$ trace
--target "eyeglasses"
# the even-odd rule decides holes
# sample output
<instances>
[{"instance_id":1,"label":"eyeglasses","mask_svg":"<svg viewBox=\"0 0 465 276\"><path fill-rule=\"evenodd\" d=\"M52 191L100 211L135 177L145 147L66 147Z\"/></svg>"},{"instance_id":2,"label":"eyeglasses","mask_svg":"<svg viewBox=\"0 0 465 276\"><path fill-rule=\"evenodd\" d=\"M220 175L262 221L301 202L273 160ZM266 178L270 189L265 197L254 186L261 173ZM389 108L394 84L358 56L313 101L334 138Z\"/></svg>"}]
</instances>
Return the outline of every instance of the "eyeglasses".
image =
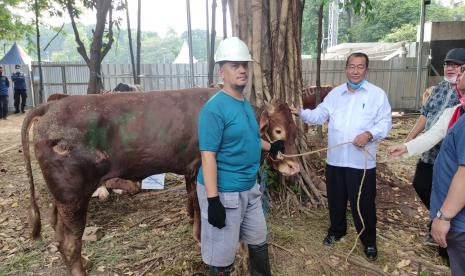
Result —
<instances>
[{"instance_id":1,"label":"eyeglasses","mask_svg":"<svg viewBox=\"0 0 465 276\"><path fill-rule=\"evenodd\" d=\"M364 65L347 65L346 68L347 69L351 71L357 70L361 70L360 71L365 69L367 67Z\"/></svg>"},{"instance_id":2,"label":"eyeglasses","mask_svg":"<svg viewBox=\"0 0 465 276\"><path fill-rule=\"evenodd\" d=\"M449 67L455 69L461 66L461 65L454 63L444 62L444 67Z\"/></svg>"}]
</instances>

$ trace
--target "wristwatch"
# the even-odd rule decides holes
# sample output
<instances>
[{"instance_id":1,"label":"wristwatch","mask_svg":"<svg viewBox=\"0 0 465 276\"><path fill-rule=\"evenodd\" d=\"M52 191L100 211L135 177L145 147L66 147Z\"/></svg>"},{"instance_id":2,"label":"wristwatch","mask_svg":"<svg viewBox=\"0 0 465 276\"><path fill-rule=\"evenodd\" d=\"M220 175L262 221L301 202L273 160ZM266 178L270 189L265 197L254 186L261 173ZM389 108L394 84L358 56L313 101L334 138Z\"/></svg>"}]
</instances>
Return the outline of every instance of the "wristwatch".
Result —
<instances>
[{"instance_id":1,"label":"wristwatch","mask_svg":"<svg viewBox=\"0 0 465 276\"><path fill-rule=\"evenodd\" d=\"M440 220L446 221L450 221L453 219L445 216L444 215L441 211L442 210L438 210L436 214L436 218L438 218Z\"/></svg>"}]
</instances>

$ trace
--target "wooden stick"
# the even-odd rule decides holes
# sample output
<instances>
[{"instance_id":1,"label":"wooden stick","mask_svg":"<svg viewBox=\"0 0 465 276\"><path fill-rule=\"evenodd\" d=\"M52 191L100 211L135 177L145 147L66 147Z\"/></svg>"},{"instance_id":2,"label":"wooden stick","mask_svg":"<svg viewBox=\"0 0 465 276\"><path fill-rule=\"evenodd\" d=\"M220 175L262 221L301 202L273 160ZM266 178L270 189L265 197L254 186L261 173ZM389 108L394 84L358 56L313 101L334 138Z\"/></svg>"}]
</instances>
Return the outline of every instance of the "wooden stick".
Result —
<instances>
[{"instance_id":1,"label":"wooden stick","mask_svg":"<svg viewBox=\"0 0 465 276\"><path fill-rule=\"evenodd\" d=\"M293 256L296 256L294 257L299 256L295 254L295 253L288 249L282 246L272 242L269 243L269 244L282 250L287 252Z\"/></svg>"}]
</instances>

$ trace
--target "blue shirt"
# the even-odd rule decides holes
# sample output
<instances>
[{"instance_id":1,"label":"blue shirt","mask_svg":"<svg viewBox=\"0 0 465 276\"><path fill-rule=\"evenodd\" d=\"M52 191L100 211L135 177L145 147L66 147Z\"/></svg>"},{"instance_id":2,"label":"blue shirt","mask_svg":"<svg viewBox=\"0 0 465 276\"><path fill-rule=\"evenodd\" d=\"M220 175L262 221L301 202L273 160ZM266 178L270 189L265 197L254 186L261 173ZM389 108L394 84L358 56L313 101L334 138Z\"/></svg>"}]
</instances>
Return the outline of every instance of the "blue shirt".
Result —
<instances>
[{"instance_id":1,"label":"blue shirt","mask_svg":"<svg viewBox=\"0 0 465 276\"><path fill-rule=\"evenodd\" d=\"M23 73L19 72L16 72L11 75L11 78L14 84L14 90L24 90L26 89L26 85L25 76Z\"/></svg>"},{"instance_id":2,"label":"blue shirt","mask_svg":"<svg viewBox=\"0 0 465 276\"><path fill-rule=\"evenodd\" d=\"M0 75L0 95L3 96L8 96L9 82L8 78L5 76Z\"/></svg>"},{"instance_id":3,"label":"blue shirt","mask_svg":"<svg viewBox=\"0 0 465 276\"><path fill-rule=\"evenodd\" d=\"M431 194L430 217L432 220L444 202L450 187L452 179L458 170L458 166L465 166L465 117L463 114L460 118L449 131L444 139L438 156L434 164L432 192ZM450 231L457 232L465 232L465 207L452 219Z\"/></svg>"},{"instance_id":4,"label":"blue shirt","mask_svg":"<svg viewBox=\"0 0 465 276\"><path fill-rule=\"evenodd\" d=\"M425 104L420 111L422 115L426 117L426 121L425 130L428 130L435 124L446 108L452 107L460 103L458 94L454 86L447 81L443 80L438 85L434 87L430 96ZM430 164L434 164L436 158L440 150L441 142L440 142L429 150L423 153L421 157L422 162Z\"/></svg>"},{"instance_id":5,"label":"blue shirt","mask_svg":"<svg viewBox=\"0 0 465 276\"><path fill-rule=\"evenodd\" d=\"M238 192L248 190L252 188L256 182L256 177L259 167L261 148L261 142L259 134L259 130L254 111L249 102L245 99L242 101L234 98L223 91L219 91L205 104L200 113L198 126L199 146L200 151L210 151L216 153L217 171L217 183L219 192ZM202 169L200 168L197 180L199 184L204 184Z\"/></svg>"}]
</instances>

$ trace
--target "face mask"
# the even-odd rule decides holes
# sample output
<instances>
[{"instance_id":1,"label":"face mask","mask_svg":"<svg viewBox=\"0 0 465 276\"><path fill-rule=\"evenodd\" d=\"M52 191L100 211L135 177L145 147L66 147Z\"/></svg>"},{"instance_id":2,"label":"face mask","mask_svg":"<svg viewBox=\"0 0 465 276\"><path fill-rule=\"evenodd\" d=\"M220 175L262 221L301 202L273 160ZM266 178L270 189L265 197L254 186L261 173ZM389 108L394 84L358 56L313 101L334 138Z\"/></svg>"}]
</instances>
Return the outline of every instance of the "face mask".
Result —
<instances>
[{"instance_id":1,"label":"face mask","mask_svg":"<svg viewBox=\"0 0 465 276\"><path fill-rule=\"evenodd\" d=\"M347 83L350 87L351 88L355 90L359 89L365 82L365 80L362 80L360 83L356 84L352 83L349 79L347 82Z\"/></svg>"},{"instance_id":2,"label":"face mask","mask_svg":"<svg viewBox=\"0 0 465 276\"><path fill-rule=\"evenodd\" d=\"M20 73L18 72L22 71L20 69L16 69L16 72Z\"/></svg>"}]
</instances>

